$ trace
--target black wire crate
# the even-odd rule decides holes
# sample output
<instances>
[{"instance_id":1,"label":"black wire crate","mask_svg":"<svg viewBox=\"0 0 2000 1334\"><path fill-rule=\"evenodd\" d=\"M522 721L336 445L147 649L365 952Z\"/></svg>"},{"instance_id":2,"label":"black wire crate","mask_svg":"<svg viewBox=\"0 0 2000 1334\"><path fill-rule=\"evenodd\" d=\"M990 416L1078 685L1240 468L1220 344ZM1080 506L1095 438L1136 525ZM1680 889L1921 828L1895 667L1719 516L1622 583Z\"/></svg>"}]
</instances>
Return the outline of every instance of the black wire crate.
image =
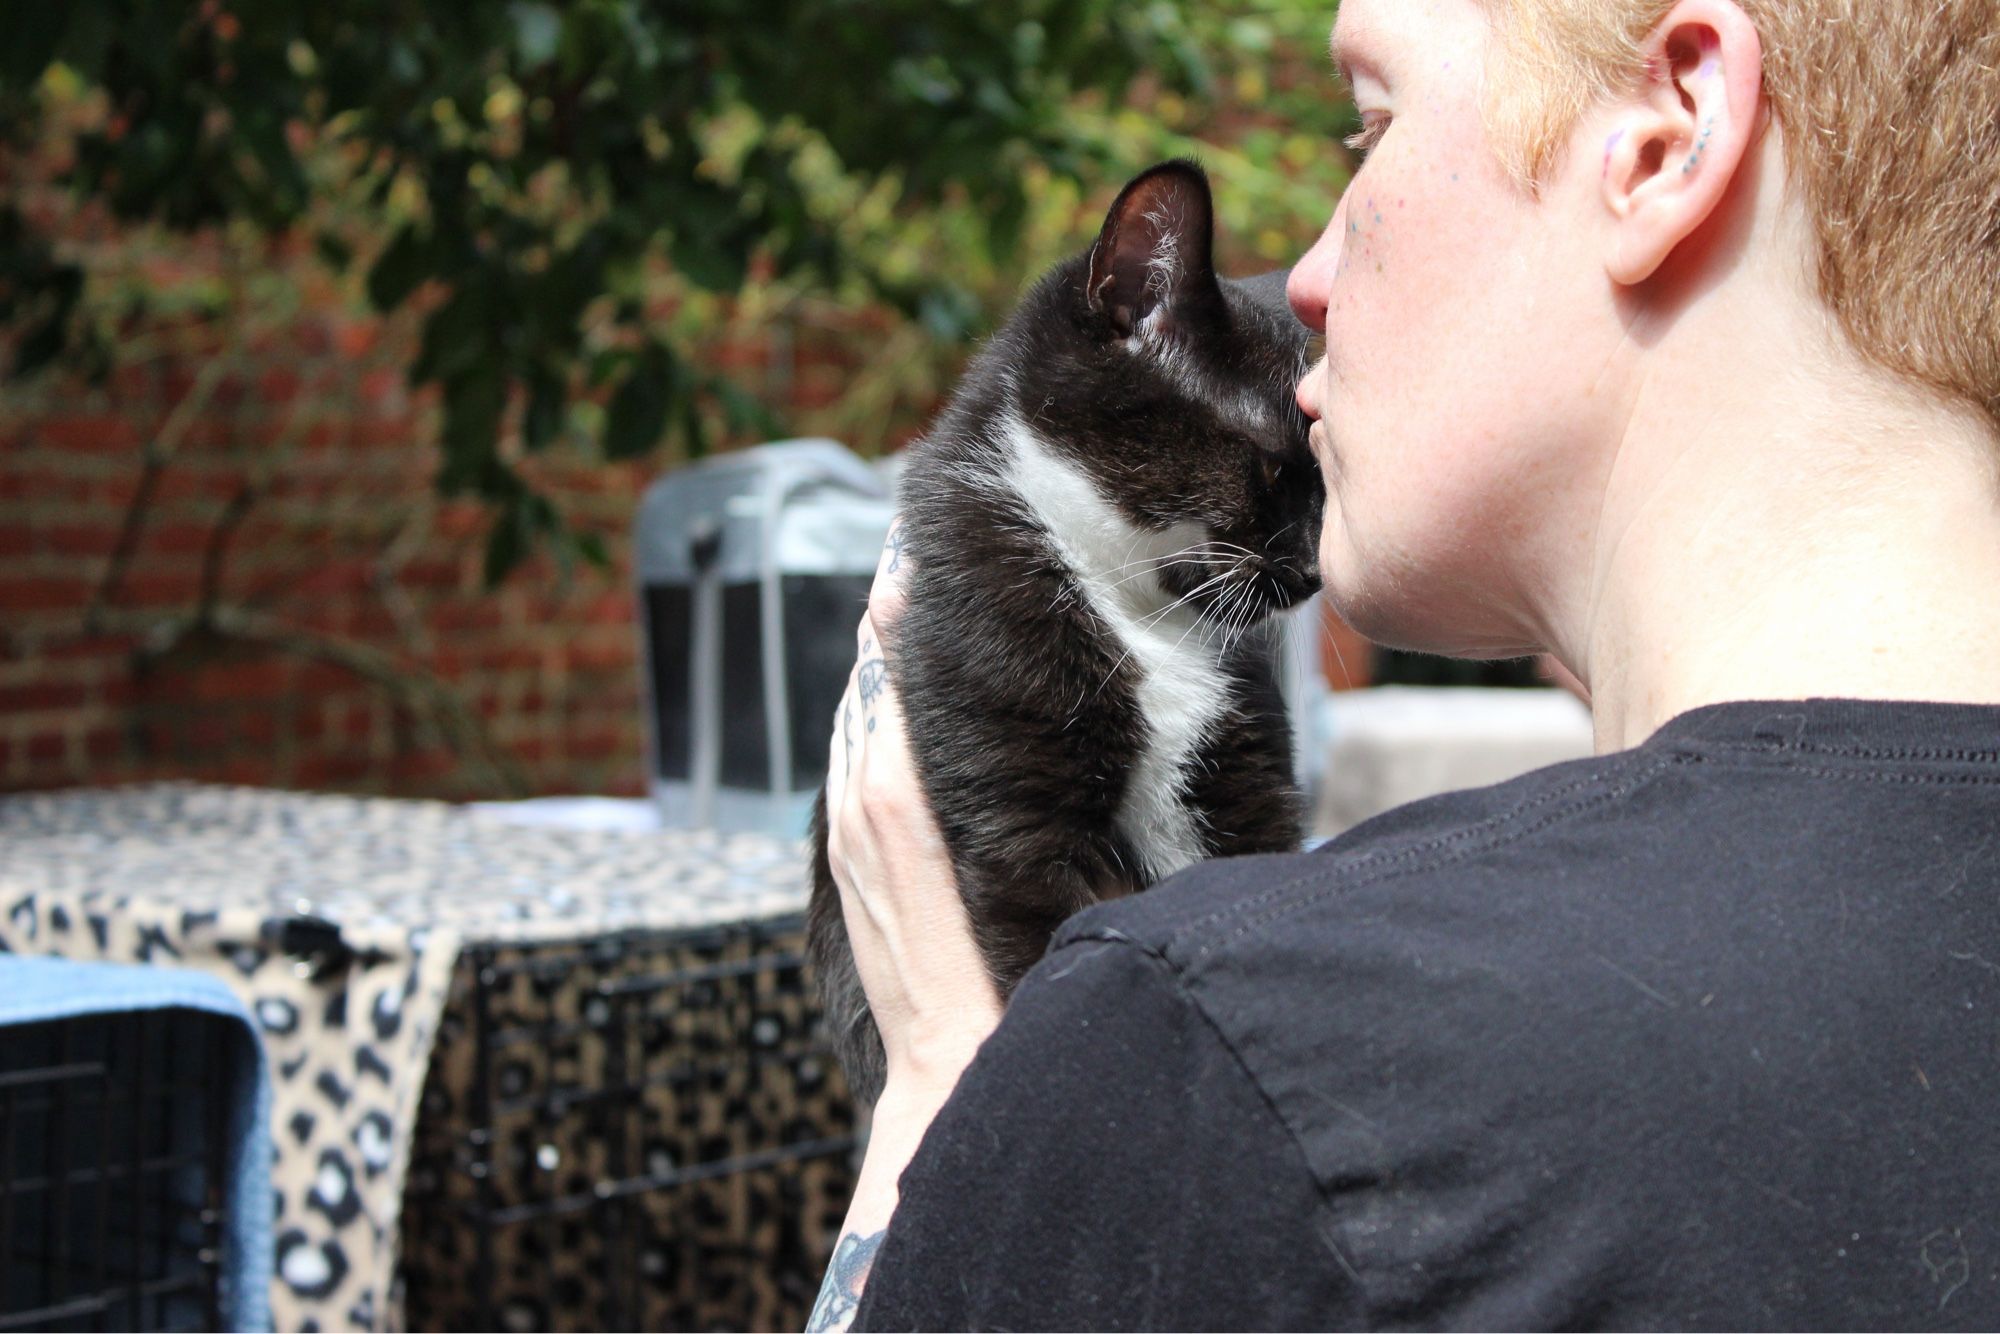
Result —
<instances>
[{"instance_id":1,"label":"black wire crate","mask_svg":"<svg viewBox=\"0 0 2000 1334\"><path fill-rule=\"evenodd\" d=\"M226 1019L191 1010L163 1009L80 1016L0 1028L0 1330L183 1330L219 1328L222 1194L227 1148L232 1027Z\"/></svg>"},{"instance_id":2,"label":"black wire crate","mask_svg":"<svg viewBox=\"0 0 2000 1334\"><path fill-rule=\"evenodd\" d=\"M429 1072L405 1200L403 1256L406 1320L419 1329L797 1329L807 1318L853 1184L854 1110L837 1066L821 1044L802 969L803 923L794 916L722 928L624 934L583 941L469 948L461 960Z\"/></svg>"}]
</instances>

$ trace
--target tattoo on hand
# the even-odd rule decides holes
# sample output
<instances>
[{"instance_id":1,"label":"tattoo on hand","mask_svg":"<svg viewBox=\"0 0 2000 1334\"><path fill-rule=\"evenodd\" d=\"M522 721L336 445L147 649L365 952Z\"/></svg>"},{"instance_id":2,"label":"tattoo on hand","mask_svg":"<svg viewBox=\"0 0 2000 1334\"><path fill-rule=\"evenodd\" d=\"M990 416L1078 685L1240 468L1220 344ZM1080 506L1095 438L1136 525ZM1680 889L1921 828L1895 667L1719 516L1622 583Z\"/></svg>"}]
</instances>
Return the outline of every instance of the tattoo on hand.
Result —
<instances>
[{"instance_id":1,"label":"tattoo on hand","mask_svg":"<svg viewBox=\"0 0 2000 1334\"><path fill-rule=\"evenodd\" d=\"M852 701L843 701L842 710L842 728L845 747L845 774L851 775L853 743L851 726L852 720Z\"/></svg>"},{"instance_id":2,"label":"tattoo on hand","mask_svg":"<svg viewBox=\"0 0 2000 1334\"><path fill-rule=\"evenodd\" d=\"M850 1232L840 1238L807 1327L807 1334L846 1329L858 1304L862 1290L885 1234L884 1229L864 1237Z\"/></svg>"},{"instance_id":3,"label":"tattoo on hand","mask_svg":"<svg viewBox=\"0 0 2000 1334\"><path fill-rule=\"evenodd\" d=\"M893 574L899 572L904 550L905 534L903 522L899 518L887 534L886 546L889 552L889 560L886 572Z\"/></svg>"},{"instance_id":4,"label":"tattoo on hand","mask_svg":"<svg viewBox=\"0 0 2000 1334\"><path fill-rule=\"evenodd\" d=\"M876 722L873 707L886 688L887 678L886 664L882 658L873 658L862 663L857 674L857 683L866 718L866 728L871 733L875 730Z\"/></svg>"}]
</instances>

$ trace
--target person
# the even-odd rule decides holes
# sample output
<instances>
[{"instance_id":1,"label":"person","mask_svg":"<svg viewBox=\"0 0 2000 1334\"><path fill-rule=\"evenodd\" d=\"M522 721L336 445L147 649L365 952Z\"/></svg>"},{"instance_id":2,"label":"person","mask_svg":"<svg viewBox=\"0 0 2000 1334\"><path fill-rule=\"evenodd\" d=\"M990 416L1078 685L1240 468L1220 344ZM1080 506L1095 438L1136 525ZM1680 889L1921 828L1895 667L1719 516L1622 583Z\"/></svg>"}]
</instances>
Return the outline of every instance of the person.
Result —
<instances>
[{"instance_id":1,"label":"person","mask_svg":"<svg viewBox=\"0 0 2000 1334\"><path fill-rule=\"evenodd\" d=\"M1290 282L1291 304L1327 347L1299 390L1329 495L1320 556L1327 596L1352 625L1380 643L1467 657L1552 653L1589 691L1599 753L1496 786L1413 803L1299 856L1217 860L1071 920L1003 1010L978 964L890 691L857 704L876 723L831 791L833 867L890 1071L818 1327L2000 1327L2000 407L2000 7L1992 0L1343 0L1331 40L1362 116L1365 160ZM885 570L861 631L872 657L900 594Z\"/></svg>"}]
</instances>

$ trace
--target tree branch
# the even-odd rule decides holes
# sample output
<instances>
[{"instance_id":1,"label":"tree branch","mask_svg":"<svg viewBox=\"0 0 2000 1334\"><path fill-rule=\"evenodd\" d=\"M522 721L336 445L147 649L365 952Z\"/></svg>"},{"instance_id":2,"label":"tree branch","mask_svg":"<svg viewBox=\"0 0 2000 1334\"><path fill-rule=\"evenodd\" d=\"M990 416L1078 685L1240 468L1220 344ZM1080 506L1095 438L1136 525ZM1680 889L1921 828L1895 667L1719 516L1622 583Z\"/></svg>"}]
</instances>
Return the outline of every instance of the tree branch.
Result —
<instances>
[{"instance_id":1,"label":"tree branch","mask_svg":"<svg viewBox=\"0 0 2000 1334\"><path fill-rule=\"evenodd\" d=\"M486 789L512 798L526 795L531 786L517 762L493 740L482 722L451 685L423 667L361 643L332 634L304 629L235 606L217 605L205 618L188 612L165 618L156 613L106 609L99 613L99 627L84 627L76 637L123 632L148 635L157 646L148 650L150 656L165 656L190 636L204 632L225 643L233 643L327 663L353 673L392 696L402 706L433 726Z\"/></svg>"},{"instance_id":2,"label":"tree branch","mask_svg":"<svg viewBox=\"0 0 2000 1334\"><path fill-rule=\"evenodd\" d=\"M102 634L105 615L115 599L140 543L158 479L177 450L181 439L208 401L231 363L227 357L218 356L204 363L192 385L145 447L139 484L121 519L119 535L104 574L85 612L85 631Z\"/></svg>"}]
</instances>

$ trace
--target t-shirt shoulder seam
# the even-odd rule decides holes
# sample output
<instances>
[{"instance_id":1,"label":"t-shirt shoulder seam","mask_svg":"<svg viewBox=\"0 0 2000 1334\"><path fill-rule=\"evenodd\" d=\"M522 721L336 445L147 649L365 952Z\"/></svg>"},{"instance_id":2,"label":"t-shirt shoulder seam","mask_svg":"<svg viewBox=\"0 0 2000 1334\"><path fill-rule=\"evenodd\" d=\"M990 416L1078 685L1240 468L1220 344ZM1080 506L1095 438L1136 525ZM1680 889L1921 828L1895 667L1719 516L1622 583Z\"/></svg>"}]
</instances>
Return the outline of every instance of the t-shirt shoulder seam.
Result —
<instances>
[{"instance_id":1,"label":"t-shirt shoulder seam","mask_svg":"<svg viewBox=\"0 0 2000 1334\"><path fill-rule=\"evenodd\" d=\"M1534 795L1504 810L1399 848L1344 856L1335 849L1308 854L1312 861L1310 868L1256 894L1231 900L1228 904L1174 927L1175 933L1193 933L1253 906L1279 899L1304 884L1329 874L1326 858L1338 858L1331 875L1343 877L1413 861L1425 854L1503 827L1528 814L1592 788L1601 788L1643 752L1633 751L1613 758L1607 766L1592 768L1588 773ZM1669 756L1644 767L1650 771L1681 760Z\"/></svg>"},{"instance_id":2,"label":"t-shirt shoulder seam","mask_svg":"<svg viewBox=\"0 0 2000 1334\"><path fill-rule=\"evenodd\" d=\"M1337 892L1463 862L1468 858L1536 836L1576 815L1625 798L1670 769L1692 762L1697 757L1681 752L1649 753L1628 752L1637 762L1621 766L1619 771L1599 770L1497 814L1390 853L1316 865L1274 887L1184 925L1174 932L1184 936L1260 905L1272 905L1239 920L1233 930L1196 946L1189 962L1198 962L1244 937ZM1295 892L1319 882L1308 893Z\"/></svg>"},{"instance_id":3,"label":"t-shirt shoulder seam","mask_svg":"<svg viewBox=\"0 0 2000 1334\"><path fill-rule=\"evenodd\" d=\"M1796 775L1873 782L1954 786L2000 784L2000 767L1990 752L1917 748L1855 748L1792 742L1730 742L1702 741L1677 752L1690 761L1749 769L1761 767ZM1971 770L1948 771L1914 766L1956 764L1978 766ZM1911 766L1889 769L1867 766L1884 764Z\"/></svg>"},{"instance_id":4,"label":"t-shirt shoulder seam","mask_svg":"<svg viewBox=\"0 0 2000 1334\"><path fill-rule=\"evenodd\" d=\"M1312 1231L1356 1288L1359 1301L1366 1306L1366 1282L1358 1267L1329 1232L1339 1221L1297 1130L1225 1030L1189 984L1184 967L1160 948L1111 927L1094 926L1064 941L1062 948L1085 943L1125 946L1157 967L1174 996L1201 1020L1258 1100L1274 1125L1291 1145L1298 1159L1298 1168L1319 1210Z\"/></svg>"}]
</instances>

